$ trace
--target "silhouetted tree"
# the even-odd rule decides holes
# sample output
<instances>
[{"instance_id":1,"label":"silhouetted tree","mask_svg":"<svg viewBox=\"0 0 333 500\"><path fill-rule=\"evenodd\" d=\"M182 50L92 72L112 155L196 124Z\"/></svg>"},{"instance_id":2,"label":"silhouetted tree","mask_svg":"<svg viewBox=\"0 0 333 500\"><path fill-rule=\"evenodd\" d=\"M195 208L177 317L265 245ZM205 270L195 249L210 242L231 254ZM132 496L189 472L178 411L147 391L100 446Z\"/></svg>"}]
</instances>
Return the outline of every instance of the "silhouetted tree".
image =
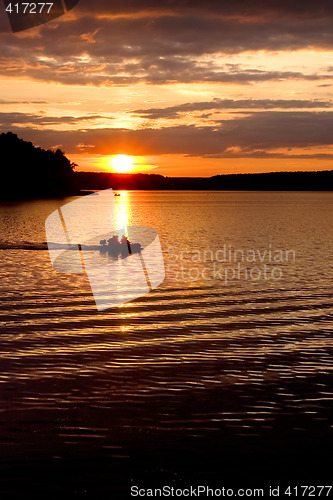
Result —
<instances>
[{"instance_id":1,"label":"silhouetted tree","mask_svg":"<svg viewBox=\"0 0 333 500\"><path fill-rule=\"evenodd\" d=\"M73 170L77 165L69 160L59 148L55 151L43 149L35 146L30 142L25 141L12 132L9 132L0 134L0 154L2 159L1 163L0 178L0 198L16 198L40 196L56 196L69 194L73 194L75 190L73 182Z\"/></svg>"}]
</instances>

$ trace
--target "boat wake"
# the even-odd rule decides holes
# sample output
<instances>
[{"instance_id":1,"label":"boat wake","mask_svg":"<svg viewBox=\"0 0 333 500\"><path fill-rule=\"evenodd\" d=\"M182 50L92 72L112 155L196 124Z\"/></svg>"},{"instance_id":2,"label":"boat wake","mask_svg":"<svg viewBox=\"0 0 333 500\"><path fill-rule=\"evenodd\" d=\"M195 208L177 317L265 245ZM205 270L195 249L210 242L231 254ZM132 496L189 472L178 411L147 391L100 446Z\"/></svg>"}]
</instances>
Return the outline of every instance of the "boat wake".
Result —
<instances>
[{"instance_id":1,"label":"boat wake","mask_svg":"<svg viewBox=\"0 0 333 500\"><path fill-rule=\"evenodd\" d=\"M50 242L49 243L45 242L29 242L25 241L17 242L10 242L0 241L0 250L48 250L49 248L54 249L77 250L78 245L81 249L90 250L100 250L102 246L98 245L88 245L66 244L62 244Z\"/></svg>"}]
</instances>

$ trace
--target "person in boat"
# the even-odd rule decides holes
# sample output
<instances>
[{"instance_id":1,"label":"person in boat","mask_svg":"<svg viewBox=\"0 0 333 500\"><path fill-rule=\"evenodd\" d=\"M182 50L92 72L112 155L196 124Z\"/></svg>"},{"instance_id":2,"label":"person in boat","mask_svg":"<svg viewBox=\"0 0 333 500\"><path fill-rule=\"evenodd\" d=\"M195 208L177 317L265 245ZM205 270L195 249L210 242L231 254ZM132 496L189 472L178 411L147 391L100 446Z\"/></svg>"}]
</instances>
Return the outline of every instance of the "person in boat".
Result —
<instances>
[{"instance_id":1,"label":"person in boat","mask_svg":"<svg viewBox=\"0 0 333 500\"><path fill-rule=\"evenodd\" d=\"M102 253L106 253L107 251L107 242L104 238L104 240L100 240L100 246L101 244L100 252Z\"/></svg>"},{"instance_id":2,"label":"person in boat","mask_svg":"<svg viewBox=\"0 0 333 500\"><path fill-rule=\"evenodd\" d=\"M119 242L118 235L114 235L113 237L108 240L108 251L109 255L111 255L115 257L118 257L119 249Z\"/></svg>"},{"instance_id":3,"label":"person in boat","mask_svg":"<svg viewBox=\"0 0 333 500\"><path fill-rule=\"evenodd\" d=\"M131 252L130 243L125 235L123 235L120 242L120 252L123 257L125 257L131 254Z\"/></svg>"},{"instance_id":4,"label":"person in boat","mask_svg":"<svg viewBox=\"0 0 333 500\"><path fill-rule=\"evenodd\" d=\"M123 235L120 242L119 241L118 235L114 235L113 237L108 240L100 240L100 246L101 244L100 252L104 253L108 252L108 254L114 257L118 257L119 253L120 253L122 257L126 257L135 253L139 253L142 249L142 248L140 243L131 243L125 235Z\"/></svg>"}]
</instances>

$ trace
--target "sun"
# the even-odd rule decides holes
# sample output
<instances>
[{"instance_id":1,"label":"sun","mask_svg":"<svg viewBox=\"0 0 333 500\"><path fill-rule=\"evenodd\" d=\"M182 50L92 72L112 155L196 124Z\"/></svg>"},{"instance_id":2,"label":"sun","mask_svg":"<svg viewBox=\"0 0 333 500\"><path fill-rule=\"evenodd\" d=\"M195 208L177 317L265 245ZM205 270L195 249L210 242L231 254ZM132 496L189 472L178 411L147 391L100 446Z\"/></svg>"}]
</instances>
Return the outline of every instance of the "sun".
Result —
<instances>
[{"instance_id":1,"label":"sun","mask_svg":"<svg viewBox=\"0 0 333 500\"><path fill-rule=\"evenodd\" d=\"M125 173L131 171L133 167L133 162L132 158L126 155L118 155L112 159L113 168L119 173Z\"/></svg>"}]
</instances>

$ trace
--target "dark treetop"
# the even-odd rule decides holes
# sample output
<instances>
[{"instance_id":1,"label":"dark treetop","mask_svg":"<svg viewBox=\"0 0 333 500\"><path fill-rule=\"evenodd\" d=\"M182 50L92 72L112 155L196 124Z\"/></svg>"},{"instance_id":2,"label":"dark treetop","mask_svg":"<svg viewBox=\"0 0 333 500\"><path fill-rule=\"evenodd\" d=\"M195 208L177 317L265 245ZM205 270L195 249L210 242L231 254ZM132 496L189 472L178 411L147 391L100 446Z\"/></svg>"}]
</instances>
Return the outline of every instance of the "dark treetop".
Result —
<instances>
[{"instance_id":1,"label":"dark treetop","mask_svg":"<svg viewBox=\"0 0 333 500\"><path fill-rule=\"evenodd\" d=\"M1 179L0 188L0 199L15 199L39 197L62 196L78 193L74 186L74 169L76 165L70 161L59 148L55 151L47 150L34 146L31 142L27 142L21 139L15 134L10 132L0 134L0 148L2 160L0 170Z\"/></svg>"}]
</instances>

